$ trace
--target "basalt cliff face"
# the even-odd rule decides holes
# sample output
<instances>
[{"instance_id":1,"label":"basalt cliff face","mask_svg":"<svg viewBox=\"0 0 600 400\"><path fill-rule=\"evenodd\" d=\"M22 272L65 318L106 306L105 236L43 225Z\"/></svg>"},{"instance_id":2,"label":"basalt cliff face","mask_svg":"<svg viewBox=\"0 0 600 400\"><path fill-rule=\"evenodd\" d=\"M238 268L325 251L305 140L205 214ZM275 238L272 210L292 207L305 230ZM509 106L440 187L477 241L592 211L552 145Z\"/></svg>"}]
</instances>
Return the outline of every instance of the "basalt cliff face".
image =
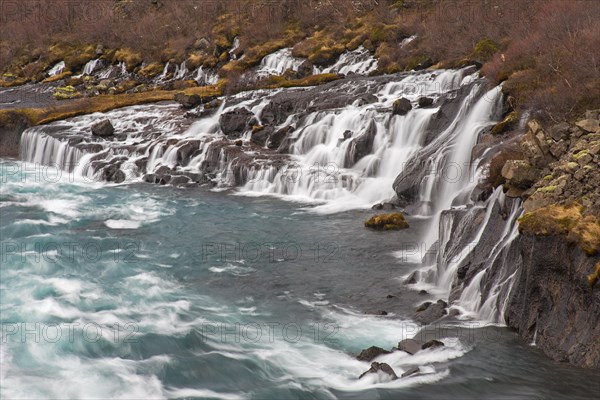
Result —
<instances>
[{"instance_id":1,"label":"basalt cliff face","mask_svg":"<svg viewBox=\"0 0 600 400\"><path fill-rule=\"evenodd\" d=\"M513 140L511 150L506 144L497 154L498 159L508 152L518 160L503 160L502 172L504 190L497 188L483 204L443 212L440 222L439 251L435 279L438 284L448 288L450 303L490 321L505 323L516 330L523 339L537 346L552 359L584 367L599 368L600 361L600 290L596 284L600 267L599 173L599 133L597 111L589 111L584 119L575 124L561 123L546 130L536 121L529 121L525 134Z\"/></svg>"}]
</instances>

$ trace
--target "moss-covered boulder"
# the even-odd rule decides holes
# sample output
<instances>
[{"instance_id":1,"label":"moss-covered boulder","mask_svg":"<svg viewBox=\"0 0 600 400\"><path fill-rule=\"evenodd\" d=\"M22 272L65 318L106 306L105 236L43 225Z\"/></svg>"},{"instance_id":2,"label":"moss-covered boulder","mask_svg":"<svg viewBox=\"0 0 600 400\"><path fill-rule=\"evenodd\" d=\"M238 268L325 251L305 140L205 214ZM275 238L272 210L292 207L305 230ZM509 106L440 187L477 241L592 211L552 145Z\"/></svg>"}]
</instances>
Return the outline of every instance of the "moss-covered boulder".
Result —
<instances>
[{"instance_id":1,"label":"moss-covered boulder","mask_svg":"<svg viewBox=\"0 0 600 400\"><path fill-rule=\"evenodd\" d=\"M379 214L371 217L369 220L365 221L364 226L371 229L378 230L399 230L409 228L409 226L402 213L391 213L387 214Z\"/></svg>"}]
</instances>

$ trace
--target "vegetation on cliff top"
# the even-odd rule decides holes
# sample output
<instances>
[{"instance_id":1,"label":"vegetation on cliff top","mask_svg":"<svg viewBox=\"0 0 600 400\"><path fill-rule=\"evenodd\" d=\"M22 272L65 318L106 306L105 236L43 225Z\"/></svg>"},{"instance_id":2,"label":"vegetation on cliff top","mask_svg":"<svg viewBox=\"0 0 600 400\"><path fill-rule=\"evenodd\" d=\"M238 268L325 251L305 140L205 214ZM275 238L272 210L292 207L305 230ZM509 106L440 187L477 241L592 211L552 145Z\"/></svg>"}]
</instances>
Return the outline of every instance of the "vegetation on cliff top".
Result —
<instances>
[{"instance_id":1,"label":"vegetation on cliff top","mask_svg":"<svg viewBox=\"0 0 600 400\"><path fill-rule=\"evenodd\" d=\"M576 204L566 206L562 205L552 205L537 209L531 212L525 213L519 220L519 232L524 235L545 236L564 236L570 242L578 245L589 255L594 255L600 253L600 220L594 216L590 215L584 215L584 207Z\"/></svg>"},{"instance_id":2,"label":"vegetation on cliff top","mask_svg":"<svg viewBox=\"0 0 600 400\"><path fill-rule=\"evenodd\" d=\"M149 76L157 73L159 63L188 61L192 67L203 66L220 69L220 74L232 80L243 70L258 63L262 57L282 47L293 47L294 54L306 57L317 65L328 65L342 52L362 46L374 53L379 60L379 73L387 73L432 65L454 67L475 63L483 64L482 72L496 83L505 81L504 88L514 109L540 110L543 118L554 120L570 119L598 102L600 90L600 60L592 49L600 48L600 7L583 0L559 0L520 2L501 0L492 2L416 0L330 0L321 2L248 0L204 2L190 1L113 0L98 2L79 0L59 0L43 3L33 0L26 0L5 10L0 28L0 68L3 72L2 86L17 85L31 80L38 81L53 62L65 60L66 72L77 73L88 60L99 57L111 62L125 61L128 70L141 70ZM404 46L399 46L400 41L414 34L417 38ZM240 46L230 55L235 36L239 38Z\"/></svg>"}]
</instances>

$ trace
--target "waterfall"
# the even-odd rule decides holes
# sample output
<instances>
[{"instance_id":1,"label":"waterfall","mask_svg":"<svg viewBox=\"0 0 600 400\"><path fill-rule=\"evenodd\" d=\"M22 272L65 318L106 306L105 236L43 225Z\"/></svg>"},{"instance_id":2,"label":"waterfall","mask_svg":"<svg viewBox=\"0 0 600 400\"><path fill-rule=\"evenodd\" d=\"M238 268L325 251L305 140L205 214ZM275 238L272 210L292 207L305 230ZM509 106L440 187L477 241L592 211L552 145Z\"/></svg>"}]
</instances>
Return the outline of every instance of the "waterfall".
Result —
<instances>
[{"instance_id":1,"label":"waterfall","mask_svg":"<svg viewBox=\"0 0 600 400\"><path fill-rule=\"evenodd\" d=\"M64 61L61 61L56 64L48 71L48 75L51 77L59 74L62 73L65 67L66 66Z\"/></svg>"},{"instance_id":2,"label":"waterfall","mask_svg":"<svg viewBox=\"0 0 600 400\"><path fill-rule=\"evenodd\" d=\"M378 66L378 61L371 55L369 51L362 46L352 51L346 51L341 55L334 65L320 70L319 73L337 73L344 74L353 73L363 75L367 75L371 72L376 70Z\"/></svg>"},{"instance_id":3,"label":"waterfall","mask_svg":"<svg viewBox=\"0 0 600 400\"><path fill-rule=\"evenodd\" d=\"M273 195L315 203L314 211L326 213L359 208L367 209L378 202L405 195L411 200L406 211L415 216L427 217L429 228L423 240L427 248L437 251L435 262L425 261L419 278L435 286L464 314L500 323L514 281L515 271L508 254L517 232L515 222L521 211L520 204L506 198L499 188L484 201L475 202L473 193L485 173L482 166L487 153L473 161L471 152L481 132L499 119L501 92L499 86L488 91L487 84L472 68L458 70L427 71L376 77L352 77L319 87L278 90L254 90L223 98L219 107L211 110L200 106L201 118L191 121L176 104L125 107L104 114L96 113L28 129L22 135L21 156L26 161L47 165L52 164L80 176L118 182L131 179L166 184L206 184L224 187L237 186L241 195ZM223 118L232 114L253 116L229 137L222 133ZM95 138L88 127L105 117L115 126L115 137ZM279 55L263 60L263 67L280 70L289 65L290 52L280 51ZM270 138L256 144L252 126L266 125L267 135L284 135L273 148ZM411 103L410 110L393 114L394 103L402 97ZM196 74L197 79L205 79L210 75L200 68ZM183 63L177 67L178 75L188 73ZM167 63L160 77L165 78L169 68Z\"/></svg>"},{"instance_id":4,"label":"waterfall","mask_svg":"<svg viewBox=\"0 0 600 400\"><path fill-rule=\"evenodd\" d=\"M236 60L237 58L236 54L235 53L240 46L240 40L238 36L237 35L234 39L232 46L228 53L229 53L230 57L232 60Z\"/></svg>"},{"instance_id":5,"label":"waterfall","mask_svg":"<svg viewBox=\"0 0 600 400\"><path fill-rule=\"evenodd\" d=\"M285 48L268 55L264 57L261 61L259 68L256 73L259 76L278 75L282 75L286 70L290 69L297 71L299 67L304 61L304 59L291 56L293 51L289 48Z\"/></svg>"},{"instance_id":6,"label":"waterfall","mask_svg":"<svg viewBox=\"0 0 600 400\"><path fill-rule=\"evenodd\" d=\"M70 172L73 170L84 154L81 150L69 145L69 141L62 141L41 132L40 127L36 127L26 130L23 134L21 140L21 158L26 161L40 165L49 166L54 166L59 169Z\"/></svg>"},{"instance_id":7,"label":"waterfall","mask_svg":"<svg viewBox=\"0 0 600 400\"><path fill-rule=\"evenodd\" d=\"M442 188L442 190L423 190L424 202L430 196L434 202L442 204L432 209L421 209L419 214L428 215L449 207L452 198L460 192L469 178L468 173L455 183L446 183L441 172L449 162L469 166L470 152L480 131L491 124L492 112L501 93L497 88L485 94L481 82L475 82L475 75L466 75L463 70L428 74L409 75L401 81L387 83L376 92L377 102L368 104L352 104L342 109L327 112L315 111L304 118L301 125L297 126L292 136L295 141L290 150L294 162L274 175L251 170L251 178L242 190L247 191L291 196L308 201L321 201L330 203L316 208L325 211L331 211L355 208L367 208L377 202L391 198L394 194L392 187L395 178L409 163L419 161L414 157L425 147L436 149L434 156L438 161L427 180L429 185ZM448 101L461 101L459 112L453 118L453 123L430 144L426 147L427 129L440 108L414 108L405 115L391 115L390 109L395 99L405 97L415 101L424 94L438 98L452 93L463 86L469 93L463 98ZM371 141L371 148L361 157L354 157L361 141Z\"/></svg>"},{"instance_id":8,"label":"waterfall","mask_svg":"<svg viewBox=\"0 0 600 400\"><path fill-rule=\"evenodd\" d=\"M176 66L176 68L173 79L176 80L178 80L183 79L188 72L188 70L186 66L186 62L184 60L181 64Z\"/></svg>"},{"instance_id":9,"label":"waterfall","mask_svg":"<svg viewBox=\"0 0 600 400\"><path fill-rule=\"evenodd\" d=\"M218 81L218 76L215 72L208 70L204 70L202 66L200 66L196 71L194 80L200 85L213 85L217 83Z\"/></svg>"},{"instance_id":10,"label":"waterfall","mask_svg":"<svg viewBox=\"0 0 600 400\"><path fill-rule=\"evenodd\" d=\"M167 62L164 67L162 73L155 79L158 81L162 81L166 80L167 75L169 71L170 63L171 62Z\"/></svg>"}]
</instances>

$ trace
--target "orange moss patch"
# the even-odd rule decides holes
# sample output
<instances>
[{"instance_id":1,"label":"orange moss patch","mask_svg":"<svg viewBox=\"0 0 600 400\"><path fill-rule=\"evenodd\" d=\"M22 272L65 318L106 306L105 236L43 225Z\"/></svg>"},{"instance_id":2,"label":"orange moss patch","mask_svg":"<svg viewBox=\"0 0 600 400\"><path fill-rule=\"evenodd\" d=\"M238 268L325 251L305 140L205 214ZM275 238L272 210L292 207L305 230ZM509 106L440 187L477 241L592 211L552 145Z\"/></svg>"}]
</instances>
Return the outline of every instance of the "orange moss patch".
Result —
<instances>
[{"instance_id":1,"label":"orange moss patch","mask_svg":"<svg viewBox=\"0 0 600 400\"><path fill-rule=\"evenodd\" d=\"M392 213L388 214L381 214L373 216L368 220L364 224L365 227L377 230L396 230L405 229L409 227L409 225L404 218L403 214L399 213Z\"/></svg>"}]
</instances>

